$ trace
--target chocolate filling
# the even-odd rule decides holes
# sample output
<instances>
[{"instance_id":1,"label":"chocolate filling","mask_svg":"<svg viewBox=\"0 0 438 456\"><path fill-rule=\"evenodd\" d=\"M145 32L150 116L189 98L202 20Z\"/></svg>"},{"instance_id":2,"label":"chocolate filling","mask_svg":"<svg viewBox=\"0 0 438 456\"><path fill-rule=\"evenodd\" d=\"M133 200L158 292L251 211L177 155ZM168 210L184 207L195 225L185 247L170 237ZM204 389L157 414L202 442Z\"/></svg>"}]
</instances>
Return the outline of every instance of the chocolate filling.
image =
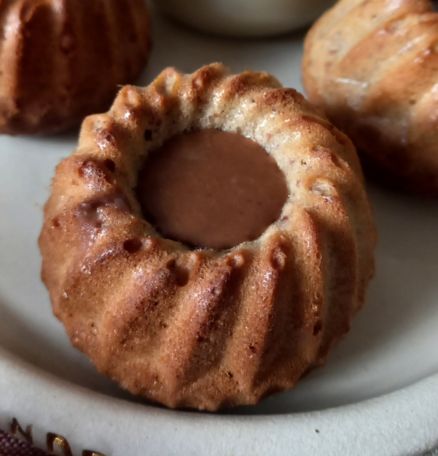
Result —
<instances>
[{"instance_id":1,"label":"chocolate filling","mask_svg":"<svg viewBox=\"0 0 438 456\"><path fill-rule=\"evenodd\" d=\"M186 243L191 246L224 249L259 237L271 223L278 219L288 194L285 178L276 163L260 145L238 134L209 129L180 134L172 138L159 148L151 152L139 176L137 193L145 218L150 221L163 236Z\"/></svg>"}]
</instances>

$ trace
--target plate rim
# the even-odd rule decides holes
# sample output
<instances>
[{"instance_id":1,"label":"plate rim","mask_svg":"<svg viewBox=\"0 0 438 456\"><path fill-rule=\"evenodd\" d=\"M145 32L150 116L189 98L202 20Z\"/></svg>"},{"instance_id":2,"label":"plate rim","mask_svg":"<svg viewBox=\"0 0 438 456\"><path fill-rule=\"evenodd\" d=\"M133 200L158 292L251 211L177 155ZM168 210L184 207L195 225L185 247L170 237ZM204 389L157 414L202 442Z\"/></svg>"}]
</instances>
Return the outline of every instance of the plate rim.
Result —
<instances>
[{"instance_id":1,"label":"plate rim","mask_svg":"<svg viewBox=\"0 0 438 456\"><path fill-rule=\"evenodd\" d=\"M117 411L119 415L118 426L130 432L111 441L105 438L112 425L101 420L98 427L94 429L89 444L106 454L120 454L120 449L133 456L137 446L132 443L139 434L139 429L154 431L144 436L143 443L152 450L151 454L198 454L223 455L232 447L235 455L255 454L283 455L291 445L299 445L301 455L314 454L315 450L324 448L325 455L338 454L348 448L349 454L357 454L354 449L360 450L362 455L383 454L416 454L428 451L438 446L438 407L424 407L428 404L438 403L438 373L429 375L409 385L382 395L352 403L319 410L280 414L240 415L224 415L204 412L176 411L115 397L71 382L32 364L0 346L0 427L5 428L13 417L26 425L33 424L36 444L44 444L46 431L54 431L70 437L73 450L80 451L78 445L81 435L90 437L89 426L110 411ZM191 445L182 450L178 443L175 447L179 452L162 453L163 437L171 431L174 442L180 442L187 432L192 432ZM79 427L71 407L67 414L57 401L76 409L76 415L91 403L95 404L87 420L81 419ZM29 398L40 397L34 404L45 403L44 412L38 411ZM229 443L229 447L219 443L224 439ZM221 433L214 432L220 426ZM275 430L275 434L269 436L271 430ZM365 426L367 436L362 434ZM396 416L397 422L391 420Z\"/></svg>"}]
</instances>

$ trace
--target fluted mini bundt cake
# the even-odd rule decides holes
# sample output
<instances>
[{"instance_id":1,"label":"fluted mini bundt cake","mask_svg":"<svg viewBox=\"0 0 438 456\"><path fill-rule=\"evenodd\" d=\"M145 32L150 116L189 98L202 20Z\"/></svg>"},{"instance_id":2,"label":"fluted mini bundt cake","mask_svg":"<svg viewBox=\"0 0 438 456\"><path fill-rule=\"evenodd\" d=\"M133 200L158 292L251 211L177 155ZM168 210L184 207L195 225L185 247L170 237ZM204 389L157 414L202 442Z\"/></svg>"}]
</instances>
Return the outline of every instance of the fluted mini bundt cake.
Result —
<instances>
[{"instance_id":1,"label":"fluted mini bundt cake","mask_svg":"<svg viewBox=\"0 0 438 456\"><path fill-rule=\"evenodd\" d=\"M77 150L58 165L47 204L40 243L43 260L42 277L49 291L55 315L63 322L73 344L88 355L99 369L131 392L172 407L186 407L210 410L241 404L253 404L268 393L291 388L306 371L324 361L332 345L348 331L352 317L363 304L366 287L373 271L374 227L356 153L350 140L334 127L293 89L282 88L273 77L265 73L246 72L232 76L222 64L209 65L188 76L167 68L147 88L123 87L108 114L90 116L84 121ZM244 238L222 236L222 226L235 216ZM211 215L203 218L191 211L185 199L202 200L205 193L204 208ZM163 227L171 225L170 212L197 218L190 228L183 220L166 231ZM257 219L257 209L267 227L250 230L246 218ZM224 173L221 165L235 156L237 161ZM239 220L239 209L232 206L238 200L246 216ZM190 235L192 229L206 235L201 241ZM223 192L207 205L208 197L222 188ZM264 193L268 194L275 207L267 208Z\"/></svg>"},{"instance_id":2,"label":"fluted mini bundt cake","mask_svg":"<svg viewBox=\"0 0 438 456\"><path fill-rule=\"evenodd\" d=\"M132 82L140 73L147 59L150 45L148 16L144 0L10 0L0 1L0 133L37 133L63 130L79 123L85 115L107 109L117 90L117 85Z\"/></svg>"},{"instance_id":3,"label":"fluted mini bundt cake","mask_svg":"<svg viewBox=\"0 0 438 456\"><path fill-rule=\"evenodd\" d=\"M304 85L311 101L321 107L332 121L352 138L371 171L388 182L414 191L438 196L438 14L429 0L372 0L368 1L350 0L341 0L313 26L306 39L303 66Z\"/></svg>"}]
</instances>

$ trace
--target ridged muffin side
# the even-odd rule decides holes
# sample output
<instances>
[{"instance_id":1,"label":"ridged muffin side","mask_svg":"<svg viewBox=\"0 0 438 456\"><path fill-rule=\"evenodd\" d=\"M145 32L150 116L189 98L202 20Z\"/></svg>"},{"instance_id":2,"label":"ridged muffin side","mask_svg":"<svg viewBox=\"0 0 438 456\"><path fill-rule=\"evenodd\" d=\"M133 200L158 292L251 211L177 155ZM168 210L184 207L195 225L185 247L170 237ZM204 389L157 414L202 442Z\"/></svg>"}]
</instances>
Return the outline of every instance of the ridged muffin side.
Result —
<instances>
[{"instance_id":1,"label":"ridged muffin side","mask_svg":"<svg viewBox=\"0 0 438 456\"><path fill-rule=\"evenodd\" d=\"M167 406L215 410L221 407L255 403L267 394L292 387L305 372L324 361L332 345L349 330L352 317L363 304L366 288L373 271L375 230L358 160L350 140L335 128L294 90L284 88L267 73L244 72L233 76L222 64L211 64L188 76L167 68L148 88L123 87L108 114L88 117L83 124L78 149L58 165L47 204L40 241L43 260L42 277L50 293L55 314L62 321L74 345L90 357L99 370L119 382L125 389ZM180 243L162 238L142 215L135 193L138 173L150 151L159 147L166 139L186 130L212 128L239 133L261 144L284 172L290 194L279 219L255 240L221 251L189 248Z\"/></svg>"},{"instance_id":2,"label":"ridged muffin side","mask_svg":"<svg viewBox=\"0 0 438 456\"><path fill-rule=\"evenodd\" d=\"M85 115L107 109L120 84L131 82L138 77L144 66L148 57L150 46L149 17L144 0L2 0L0 4L0 29L2 33L0 40L0 132L12 134L27 133L39 133L59 131L80 123Z\"/></svg>"}]
</instances>

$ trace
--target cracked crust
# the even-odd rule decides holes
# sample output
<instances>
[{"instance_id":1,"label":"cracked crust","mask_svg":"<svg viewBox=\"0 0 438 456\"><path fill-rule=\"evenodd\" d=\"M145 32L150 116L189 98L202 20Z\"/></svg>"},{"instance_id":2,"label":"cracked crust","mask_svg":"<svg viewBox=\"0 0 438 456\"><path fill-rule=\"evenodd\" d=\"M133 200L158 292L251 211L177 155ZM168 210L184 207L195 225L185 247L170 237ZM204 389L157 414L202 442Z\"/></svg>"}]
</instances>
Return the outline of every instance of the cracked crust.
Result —
<instances>
[{"instance_id":1,"label":"cracked crust","mask_svg":"<svg viewBox=\"0 0 438 456\"><path fill-rule=\"evenodd\" d=\"M150 45L148 15L144 0L88 0L84 1L70 0L0 0L0 28L2 35L0 42L0 132L12 134L53 132L63 130L80 123L85 115L108 108L119 84L131 82L138 77L148 57Z\"/></svg>"},{"instance_id":2,"label":"cracked crust","mask_svg":"<svg viewBox=\"0 0 438 456\"><path fill-rule=\"evenodd\" d=\"M303 82L311 101L323 109L330 119L353 139L365 164L371 172L385 182L418 193L438 197L438 14L429 0L372 0L364 2L357 0L341 0L323 16L310 31L306 39L303 63Z\"/></svg>"},{"instance_id":3,"label":"cracked crust","mask_svg":"<svg viewBox=\"0 0 438 456\"><path fill-rule=\"evenodd\" d=\"M50 293L55 315L62 321L74 345L90 357L99 370L119 382L124 388L170 407L185 407L210 410L242 404L253 404L267 394L292 387L305 372L324 361L332 345L348 331L352 317L363 304L366 286L373 272L374 227L355 150L348 138L328 123L295 90L283 88L273 77L265 73L246 72L232 76L222 64L211 64L187 76L169 67L146 88L123 87L108 114L90 116L84 121L77 150L57 166L39 243L43 258L42 277ZM160 237L142 215L134 190L139 171L149 151L157 148L168 138L185 130L215 128L241 134L259 143L273 156L286 177L289 195L280 218L255 240L221 251L206 249L191 250L183 244Z\"/></svg>"}]
</instances>

